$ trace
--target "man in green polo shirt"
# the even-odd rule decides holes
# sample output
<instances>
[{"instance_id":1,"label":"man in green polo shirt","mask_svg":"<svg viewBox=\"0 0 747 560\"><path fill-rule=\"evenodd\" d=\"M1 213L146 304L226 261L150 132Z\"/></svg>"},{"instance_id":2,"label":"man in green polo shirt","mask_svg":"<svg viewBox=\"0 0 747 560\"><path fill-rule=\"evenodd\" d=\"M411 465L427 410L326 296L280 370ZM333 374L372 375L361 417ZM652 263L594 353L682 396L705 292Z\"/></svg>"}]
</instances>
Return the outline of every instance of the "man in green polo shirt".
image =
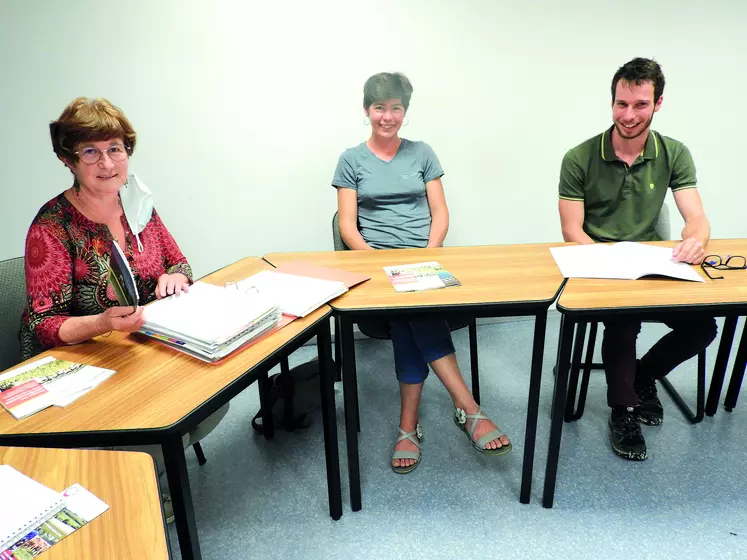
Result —
<instances>
[{"instance_id":1,"label":"man in green polo shirt","mask_svg":"<svg viewBox=\"0 0 747 560\"><path fill-rule=\"evenodd\" d=\"M673 260L696 264L703 260L710 233L710 226L696 187L696 171L690 152L683 144L651 130L652 117L661 108L665 81L660 65L651 59L636 58L622 66L614 75L611 86L613 126L567 152L562 163L559 188L559 210L564 240L581 243L658 240L655 225L668 189L672 191L674 200L685 222L681 241L672 249ZM611 447L620 456L634 460L647 459L647 451L640 424L659 425L663 422L663 409L657 394L655 380L663 377L678 365L706 348L716 336L716 324L713 318L662 320L673 330L654 345L642 359L636 361L636 340L641 327L640 318L622 318L606 322L602 350L608 387L607 398L611 411L609 422Z\"/></svg>"}]
</instances>

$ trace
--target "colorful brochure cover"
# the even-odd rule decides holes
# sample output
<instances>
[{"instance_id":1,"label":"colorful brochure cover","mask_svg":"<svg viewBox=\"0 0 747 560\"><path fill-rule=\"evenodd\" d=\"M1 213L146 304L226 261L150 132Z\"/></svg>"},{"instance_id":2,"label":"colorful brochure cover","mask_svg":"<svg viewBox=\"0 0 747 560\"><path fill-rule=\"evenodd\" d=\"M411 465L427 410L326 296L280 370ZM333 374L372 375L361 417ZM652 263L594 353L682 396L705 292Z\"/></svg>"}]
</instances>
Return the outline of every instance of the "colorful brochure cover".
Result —
<instances>
[{"instance_id":1,"label":"colorful brochure cover","mask_svg":"<svg viewBox=\"0 0 747 560\"><path fill-rule=\"evenodd\" d=\"M110 269L108 277L109 282L115 293L118 301L121 306L131 306L136 308L138 305L139 297L134 277L130 268L125 254L119 246L117 242L113 242L110 259Z\"/></svg>"},{"instance_id":2,"label":"colorful brochure cover","mask_svg":"<svg viewBox=\"0 0 747 560\"><path fill-rule=\"evenodd\" d=\"M0 552L0 560L30 560L34 558L109 509L110 507L77 483L67 489L62 494L66 501L66 506L55 515L14 543L4 551Z\"/></svg>"},{"instance_id":3,"label":"colorful brochure cover","mask_svg":"<svg viewBox=\"0 0 747 560\"><path fill-rule=\"evenodd\" d=\"M390 279L396 291L401 292L420 291L457 286L461 286L460 282L437 262L433 261L404 265L400 265L384 267L386 273Z\"/></svg>"},{"instance_id":4,"label":"colorful brochure cover","mask_svg":"<svg viewBox=\"0 0 747 560\"><path fill-rule=\"evenodd\" d=\"M26 417L51 406L65 407L115 373L116 371L97 367L60 360L48 356L10 371L0 376L0 404L17 419Z\"/></svg>"}]
</instances>

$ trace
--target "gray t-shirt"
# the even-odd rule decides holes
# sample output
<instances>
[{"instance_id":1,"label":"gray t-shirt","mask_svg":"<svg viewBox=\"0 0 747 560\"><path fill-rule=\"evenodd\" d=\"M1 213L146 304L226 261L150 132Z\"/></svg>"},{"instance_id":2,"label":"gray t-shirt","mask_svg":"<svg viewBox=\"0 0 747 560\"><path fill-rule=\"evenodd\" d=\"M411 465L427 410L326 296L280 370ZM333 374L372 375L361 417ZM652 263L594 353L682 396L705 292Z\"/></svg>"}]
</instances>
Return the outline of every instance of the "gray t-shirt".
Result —
<instances>
[{"instance_id":1,"label":"gray t-shirt","mask_svg":"<svg viewBox=\"0 0 747 560\"><path fill-rule=\"evenodd\" d=\"M358 226L363 239L372 247L376 249L426 247L429 239L431 216L426 194L425 184L445 174L432 148L424 142L403 139L393 159L388 162L379 159L368 147L365 142L341 153L331 186L338 188L350 188L357 191L358 209Z\"/></svg>"}]
</instances>

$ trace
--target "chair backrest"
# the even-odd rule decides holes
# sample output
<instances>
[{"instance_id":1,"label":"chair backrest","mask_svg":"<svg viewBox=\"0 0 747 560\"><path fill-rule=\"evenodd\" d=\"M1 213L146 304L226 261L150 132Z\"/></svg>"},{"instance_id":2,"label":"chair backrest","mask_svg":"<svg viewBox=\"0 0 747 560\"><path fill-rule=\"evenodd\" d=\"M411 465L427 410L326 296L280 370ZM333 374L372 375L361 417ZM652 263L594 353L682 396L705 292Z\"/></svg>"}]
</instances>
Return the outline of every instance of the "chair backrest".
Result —
<instances>
[{"instance_id":1,"label":"chair backrest","mask_svg":"<svg viewBox=\"0 0 747 560\"><path fill-rule=\"evenodd\" d=\"M658 236L663 240L671 240L671 228L670 215L668 206L665 201L663 204L655 226L655 230Z\"/></svg>"},{"instance_id":2,"label":"chair backrest","mask_svg":"<svg viewBox=\"0 0 747 560\"><path fill-rule=\"evenodd\" d=\"M339 251L350 250L343 240L339 228L339 212L335 212L332 222L332 232L334 248L335 251Z\"/></svg>"},{"instance_id":3,"label":"chair backrest","mask_svg":"<svg viewBox=\"0 0 747 560\"><path fill-rule=\"evenodd\" d=\"M22 361L18 337L21 321L21 316L26 304L26 295L24 257L19 257L0 261L0 321L0 372Z\"/></svg>"}]
</instances>

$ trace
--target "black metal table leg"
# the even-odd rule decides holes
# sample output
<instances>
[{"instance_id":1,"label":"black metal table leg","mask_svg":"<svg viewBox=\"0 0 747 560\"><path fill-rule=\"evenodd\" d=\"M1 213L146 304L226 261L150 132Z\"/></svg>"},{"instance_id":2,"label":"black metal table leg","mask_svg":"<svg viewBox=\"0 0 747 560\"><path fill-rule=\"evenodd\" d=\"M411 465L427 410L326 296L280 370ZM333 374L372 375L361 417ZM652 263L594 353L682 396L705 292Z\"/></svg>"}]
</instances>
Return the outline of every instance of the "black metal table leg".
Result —
<instances>
[{"instance_id":1,"label":"black metal table leg","mask_svg":"<svg viewBox=\"0 0 747 560\"><path fill-rule=\"evenodd\" d=\"M705 413L705 395L706 373L705 369L706 363L706 350L699 352L697 368L698 372L697 379L697 397L696 412L693 412L673 385L669 379L665 377L658 380L670 397L686 418L693 424L699 423L703 420Z\"/></svg>"},{"instance_id":2,"label":"black metal table leg","mask_svg":"<svg viewBox=\"0 0 747 560\"><path fill-rule=\"evenodd\" d=\"M576 393L579 373L581 366L581 357L583 353L584 345L586 337L586 332L587 322L579 322L576 327L576 332L574 345L572 354L567 399L565 406L564 421L569 422L574 420L576 397Z\"/></svg>"},{"instance_id":3,"label":"black metal table leg","mask_svg":"<svg viewBox=\"0 0 747 560\"><path fill-rule=\"evenodd\" d=\"M176 434L162 443L162 448L166 473L173 507L177 532L181 554L183 560L201 560L201 554L189 481L181 435Z\"/></svg>"},{"instance_id":4,"label":"black metal table leg","mask_svg":"<svg viewBox=\"0 0 747 560\"><path fill-rule=\"evenodd\" d=\"M572 421L578 421L582 416L585 408L585 404L590 380L590 373L592 369L604 369L603 364L593 362L594 352L598 327L598 322L592 322L590 328L589 336L587 344L587 351L583 367L581 386L578 392L577 407L571 418Z\"/></svg>"},{"instance_id":5,"label":"black metal table leg","mask_svg":"<svg viewBox=\"0 0 747 560\"><path fill-rule=\"evenodd\" d=\"M358 511L362 508L361 497L360 472L358 450L358 431L359 427L356 376L354 367L355 361L355 353L353 335L353 322L342 314L340 322L342 346L342 363L343 389L345 408L345 423L349 478L351 507L353 511Z\"/></svg>"},{"instance_id":6,"label":"black metal table leg","mask_svg":"<svg viewBox=\"0 0 747 560\"><path fill-rule=\"evenodd\" d=\"M202 449L200 442L195 442L192 446L198 461L198 465L202 466L206 464L207 460Z\"/></svg>"},{"instance_id":7,"label":"black metal table leg","mask_svg":"<svg viewBox=\"0 0 747 560\"><path fill-rule=\"evenodd\" d=\"M720 342L707 399L705 412L709 416L713 416L717 411L731 348L733 341L738 317L728 315L725 319Z\"/></svg>"},{"instance_id":8,"label":"black metal table leg","mask_svg":"<svg viewBox=\"0 0 747 560\"><path fill-rule=\"evenodd\" d=\"M564 418L564 411L567 394L568 376L570 364L570 357L573 338L574 324L564 314L561 319L561 332L558 349L552 411L552 417L542 504L546 508L553 507L555 486Z\"/></svg>"},{"instance_id":9,"label":"black metal table leg","mask_svg":"<svg viewBox=\"0 0 747 560\"><path fill-rule=\"evenodd\" d=\"M329 508L330 516L337 521L342 515L341 488L335 407L334 384L335 378L331 361L331 335L329 321L322 321L317 336L317 347L320 371L320 390L326 466Z\"/></svg>"},{"instance_id":10,"label":"black metal table leg","mask_svg":"<svg viewBox=\"0 0 747 560\"><path fill-rule=\"evenodd\" d=\"M547 309L536 315L534 333L532 357L527 409L527 416L525 434L525 444L520 495L520 502L526 504L530 503L533 468L533 462L536 440L536 430L538 418L539 398L540 392L546 328Z\"/></svg>"},{"instance_id":11,"label":"black metal table leg","mask_svg":"<svg viewBox=\"0 0 747 560\"><path fill-rule=\"evenodd\" d=\"M335 323L335 340L334 344L335 350L335 365L336 381L342 381L341 369L342 365L341 335L341 329L339 316L335 315L334 319Z\"/></svg>"},{"instance_id":12,"label":"black metal table leg","mask_svg":"<svg viewBox=\"0 0 747 560\"><path fill-rule=\"evenodd\" d=\"M746 322L737 352L724 404L725 409L730 412L736 407L737 402L745 371L747 364L747 322Z\"/></svg>"},{"instance_id":13,"label":"black metal table leg","mask_svg":"<svg viewBox=\"0 0 747 560\"><path fill-rule=\"evenodd\" d=\"M274 438L274 424L272 410L269 404L269 399L270 385L267 370L261 372L258 378L258 387L262 417L262 432L266 440Z\"/></svg>"},{"instance_id":14,"label":"black metal table leg","mask_svg":"<svg viewBox=\"0 0 747 560\"><path fill-rule=\"evenodd\" d=\"M472 390L473 397L477 404L480 405L479 363L478 365L478 349L477 338L476 319L473 319L469 324L469 336L470 354L471 368Z\"/></svg>"}]
</instances>

